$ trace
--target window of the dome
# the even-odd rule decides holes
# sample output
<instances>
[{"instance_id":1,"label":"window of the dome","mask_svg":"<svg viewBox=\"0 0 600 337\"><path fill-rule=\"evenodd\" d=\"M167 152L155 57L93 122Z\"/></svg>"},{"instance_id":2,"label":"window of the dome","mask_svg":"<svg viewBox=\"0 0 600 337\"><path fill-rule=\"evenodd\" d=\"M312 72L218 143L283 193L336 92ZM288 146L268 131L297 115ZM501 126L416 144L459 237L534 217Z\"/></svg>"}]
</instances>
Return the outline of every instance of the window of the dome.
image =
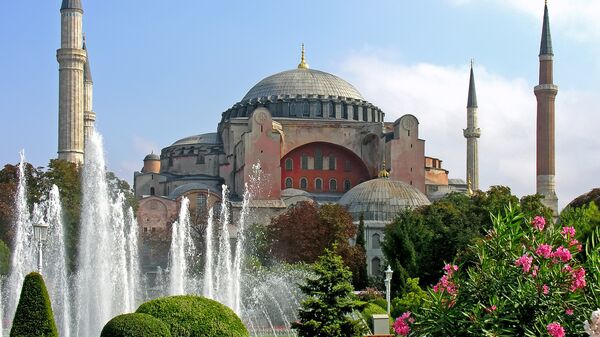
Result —
<instances>
[{"instance_id":1,"label":"window of the dome","mask_svg":"<svg viewBox=\"0 0 600 337\"><path fill-rule=\"evenodd\" d=\"M329 157L329 170L333 171L336 170L336 157L330 154Z\"/></svg>"},{"instance_id":2,"label":"window of the dome","mask_svg":"<svg viewBox=\"0 0 600 337\"><path fill-rule=\"evenodd\" d=\"M292 171L293 169L293 159L291 158L287 158L285 162L285 167L286 171Z\"/></svg>"},{"instance_id":3,"label":"window of the dome","mask_svg":"<svg viewBox=\"0 0 600 337\"><path fill-rule=\"evenodd\" d=\"M320 149L316 149L315 152L315 160L314 169L317 170L322 170L323 168L323 158L322 153Z\"/></svg>"},{"instance_id":4,"label":"window of the dome","mask_svg":"<svg viewBox=\"0 0 600 337\"><path fill-rule=\"evenodd\" d=\"M345 191L349 191L351 188L351 184L350 180L346 179L344 182L344 189Z\"/></svg>"},{"instance_id":5,"label":"window of the dome","mask_svg":"<svg viewBox=\"0 0 600 337\"><path fill-rule=\"evenodd\" d=\"M293 188L293 182L292 178L288 177L287 179L286 177L285 183L285 187L288 188Z\"/></svg>"},{"instance_id":6,"label":"window of the dome","mask_svg":"<svg viewBox=\"0 0 600 337\"><path fill-rule=\"evenodd\" d=\"M303 154L301 158L301 168L304 170L308 170L308 156L305 154Z\"/></svg>"},{"instance_id":7,"label":"window of the dome","mask_svg":"<svg viewBox=\"0 0 600 337\"><path fill-rule=\"evenodd\" d=\"M375 249L380 249L381 247L380 235L376 233L372 235L372 248Z\"/></svg>"},{"instance_id":8,"label":"window of the dome","mask_svg":"<svg viewBox=\"0 0 600 337\"><path fill-rule=\"evenodd\" d=\"M301 178L300 183L300 189L306 190L307 188L307 179L305 178Z\"/></svg>"}]
</instances>

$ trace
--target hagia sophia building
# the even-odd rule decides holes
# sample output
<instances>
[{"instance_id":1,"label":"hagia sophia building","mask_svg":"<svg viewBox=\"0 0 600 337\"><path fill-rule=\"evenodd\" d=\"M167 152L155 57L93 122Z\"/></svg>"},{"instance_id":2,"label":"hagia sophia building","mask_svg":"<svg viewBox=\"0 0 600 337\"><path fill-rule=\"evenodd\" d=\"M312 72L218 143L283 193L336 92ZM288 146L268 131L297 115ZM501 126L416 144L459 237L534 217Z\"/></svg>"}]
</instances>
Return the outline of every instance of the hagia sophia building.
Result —
<instances>
[{"instance_id":1,"label":"hagia sophia building","mask_svg":"<svg viewBox=\"0 0 600 337\"><path fill-rule=\"evenodd\" d=\"M247 185L260 178L261 184L252 188L253 221L268 224L270 219L300 201L313 201L319 203L338 203L346 207L357 223L362 213L366 226L367 262L369 274L378 274L383 266L384 258L380 247L384 227L402 210L428 204L451 192L467 193L479 189L478 142L481 132L477 124L477 99L472 65L468 87L464 81L467 101L466 128L462 131L466 141L466 173L464 179L449 179L449 172L442 167L442 160L426 156L425 141L419 137L419 121L416 115L406 114L394 121L386 121L384 112L366 98L350 83L332 74L308 67L303 45L299 64L293 69L283 71L260 80L239 101L223 112L215 132L185 137L144 158L142 170L134 173L134 193L139 202L138 221L142 233L170 233L169 227L177 218L181 198L188 197L191 211L203 213L220 202L224 184L229 187L233 208L239 203ZM62 37L57 56L60 65L59 114L59 158L79 163L83 162L85 136L93 126L95 115L92 108L92 77L82 29L83 8L80 0L63 0L61 11ZM552 83L552 67L553 57L547 4L545 8L540 56L540 84L534 88L538 103L537 120L537 192L545 196L545 202L557 212L557 201L554 189L554 99L559 88ZM144 258L145 269L162 261L149 253Z\"/></svg>"}]
</instances>

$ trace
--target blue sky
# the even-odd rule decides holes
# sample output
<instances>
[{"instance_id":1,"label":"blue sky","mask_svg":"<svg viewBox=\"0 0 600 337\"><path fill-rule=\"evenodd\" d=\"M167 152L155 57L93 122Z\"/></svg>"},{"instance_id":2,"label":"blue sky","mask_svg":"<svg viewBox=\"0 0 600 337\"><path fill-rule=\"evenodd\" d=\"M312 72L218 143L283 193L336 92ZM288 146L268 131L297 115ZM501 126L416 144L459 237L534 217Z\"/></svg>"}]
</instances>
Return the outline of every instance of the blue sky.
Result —
<instances>
[{"instance_id":1,"label":"blue sky","mask_svg":"<svg viewBox=\"0 0 600 337\"><path fill-rule=\"evenodd\" d=\"M409 112L420 119L420 137L426 140L426 155L442 158L452 177L464 178L465 141L462 135L465 119L469 59L475 58L482 136L480 148L482 188L498 184L510 185L519 195L535 192L535 99L533 91L537 75L543 0L299 1L230 1L84 0L84 23L94 82L94 109L97 115L97 127L104 136L109 169L131 182L133 171L141 167L143 157L189 135L215 131L222 112L241 99L252 86L265 76L297 66L300 45L304 41L310 67L335 74L351 82L368 100L385 110L389 122ZM60 0L4 2L0 17L1 71L0 80L0 162L17 163L19 149L25 149L29 161L36 165L44 165L57 154L58 65L55 56L60 40ZM560 205L598 185L597 175L600 170L600 143L592 132L600 124L599 91L600 0L549 0L555 55L555 82L561 87L557 100L557 176Z\"/></svg>"}]
</instances>

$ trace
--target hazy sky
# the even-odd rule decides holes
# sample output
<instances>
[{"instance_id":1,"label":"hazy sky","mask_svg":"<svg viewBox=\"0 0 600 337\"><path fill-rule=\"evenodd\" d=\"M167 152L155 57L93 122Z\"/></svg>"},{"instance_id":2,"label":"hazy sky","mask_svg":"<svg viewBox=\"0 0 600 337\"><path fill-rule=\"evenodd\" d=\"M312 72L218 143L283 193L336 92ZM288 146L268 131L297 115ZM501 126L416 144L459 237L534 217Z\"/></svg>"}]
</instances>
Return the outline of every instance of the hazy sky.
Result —
<instances>
[{"instance_id":1,"label":"hazy sky","mask_svg":"<svg viewBox=\"0 0 600 337\"><path fill-rule=\"evenodd\" d=\"M420 120L420 137L426 140L426 155L442 158L452 177L464 179L466 110L469 59L474 58L482 136L480 142L480 179L483 190L492 185L510 185L518 195L535 193L535 97L532 91L537 79L543 0L476 0L288 1L276 0L232 1L84 0L84 23L94 82L94 109L97 115L97 128L104 136L109 169L128 180L141 168L143 157L189 135L215 131L222 112L240 100L253 85L266 76L297 66L301 42L305 42L309 66L340 76L354 85L366 99L384 110L388 122L410 112ZM60 41L60 0L26 1L3 1L0 13L0 116L0 163L17 163L20 148L34 165L45 166L57 153L58 66L55 55ZM549 0L555 59L555 83L561 87L557 98L557 188L561 207L574 197L600 185L600 139L597 133L600 126L600 0Z\"/></svg>"}]
</instances>

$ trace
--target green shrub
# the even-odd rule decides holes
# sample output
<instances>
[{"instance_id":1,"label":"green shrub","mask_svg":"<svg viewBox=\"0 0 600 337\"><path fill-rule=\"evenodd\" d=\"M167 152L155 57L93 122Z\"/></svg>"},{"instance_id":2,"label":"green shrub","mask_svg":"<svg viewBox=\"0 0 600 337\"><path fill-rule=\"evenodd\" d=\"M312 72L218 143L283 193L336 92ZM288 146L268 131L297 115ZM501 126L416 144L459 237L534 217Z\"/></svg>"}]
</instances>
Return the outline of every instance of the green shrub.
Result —
<instances>
[{"instance_id":1,"label":"green shrub","mask_svg":"<svg viewBox=\"0 0 600 337\"><path fill-rule=\"evenodd\" d=\"M58 334L53 315L51 304L43 278L39 273L32 272L25 277L19 301L14 318L10 335L12 337L57 337Z\"/></svg>"},{"instance_id":2,"label":"green shrub","mask_svg":"<svg viewBox=\"0 0 600 337\"><path fill-rule=\"evenodd\" d=\"M374 328L373 327L373 317L371 317L375 314L387 314L387 311L378 305L374 303L369 303L362 309L361 314L364 319L367 323L370 329Z\"/></svg>"},{"instance_id":3,"label":"green shrub","mask_svg":"<svg viewBox=\"0 0 600 337\"><path fill-rule=\"evenodd\" d=\"M197 296L173 296L160 298L144 303L135 312L148 314L160 320L167 325L172 336L185 337L248 337L249 333L237 315L230 309L224 305L212 300Z\"/></svg>"},{"instance_id":4,"label":"green shrub","mask_svg":"<svg viewBox=\"0 0 600 337\"><path fill-rule=\"evenodd\" d=\"M382 298L379 298L374 300L373 299L372 303L384 309L385 310L387 310L387 303L386 299Z\"/></svg>"},{"instance_id":5,"label":"green shrub","mask_svg":"<svg viewBox=\"0 0 600 337\"><path fill-rule=\"evenodd\" d=\"M151 315L139 313L130 313L117 316L110 320L104 327L101 333L101 337L171 337L170 331L166 324Z\"/></svg>"}]
</instances>

